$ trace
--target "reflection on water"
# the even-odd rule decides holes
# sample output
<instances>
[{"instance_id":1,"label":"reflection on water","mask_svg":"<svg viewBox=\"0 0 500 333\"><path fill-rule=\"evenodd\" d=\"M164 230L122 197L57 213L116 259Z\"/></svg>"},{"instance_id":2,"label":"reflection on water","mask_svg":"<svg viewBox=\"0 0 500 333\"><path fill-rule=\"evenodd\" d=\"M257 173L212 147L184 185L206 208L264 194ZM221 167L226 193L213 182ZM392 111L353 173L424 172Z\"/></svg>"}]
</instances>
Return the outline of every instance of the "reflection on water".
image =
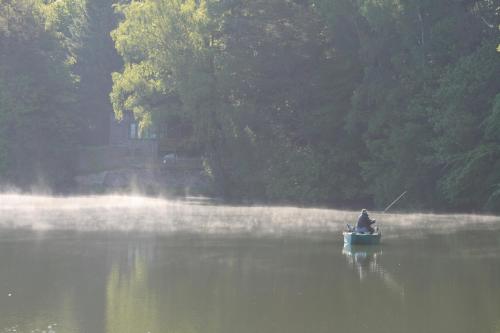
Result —
<instances>
[{"instance_id":1,"label":"reflection on water","mask_svg":"<svg viewBox=\"0 0 500 333\"><path fill-rule=\"evenodd\" d=\"M131 203L140 199L122 198L123 202L109 206L113 201L107 196L99 205L99 199L35 199L31 211L28 202L19 197L0 209L0 294L0 332L90 333L139 332L161 333L350 332L386 332L499 333L500 315L500 222L496 217L463 216L454 228L449 228L452 217L428 215L408 216L409 223L400 215L379 220L385 237L380 246L344 247L340 231L346 220L356 213L290 208L252 208L193 206L149 199L135 206Z\"/></svg>"},{"instance_id":2,"label":"reflection on water","mask_svg":"<svg viewBox=\"0 0 500 333\"><path fill-rule=\"evenodd\" d=\"M360 280L367 278L378 278L385 283L388 288L398 293L403 297L404 295L404 289L402 285L398 283L392 274L382 266L379 259L383 252L383 246L379 245L369 246L345 244L341 252L346 256L348 264L351 266L357 271Z\"/></svg>"},{"instance_id":3,"label":"reflection on water","mask_svg":"<svg viewBox=\"0 0 500 333\"><path fill-rule=\"evenodd\" d=\"M377 257L382 254L382 249L380 245L370 246L357 246L349 244L344 244L342 252L346 257L348 259L348 263L354 267L358 273L360 280L364 280L369 272L376 273L380 272L381 270L380 264L377 263Z\"/></svg>"},{"instance_id":4,"label":"reflection on water","mask_svg":"<svg viewBox=\"0 0 500 333\"><path fill-rule=\"evenodd\" d=\"M159 321L159 308L155 296L149 286L148 279L149 279L147 263L141 257L139 253L135 253L133 262L127 271L122 271L117 263L112 265L107 282L106 299L107 303L106 308L106 332L113 333L136 332L161 332Z\"/></svg>"},{"instance_id":5,"label":"reflection on water","mask_svg":"<svg viewBox=\"0 0 500 333\"><path fill-rule=\"evenodd\" d=\"M500 318L500 258L478 255L461 258L456 255L463 249L473 249L476 254L491 250L497 239L480 232L471 241L459 234L449 243L439 236L417 241L406 239L372 248L347 248L331 234L321 238L262 238L183 235L171 236L118 234L106 233L50 232L43 235L6 231L10 238L0 241L0 326L4 332L14 329L18 332L97 332L228 332L362 332L369 327L371 332L495 332ZM481 238L483 246L477 243L477 238Z\"/></svg>"}]
</instances>

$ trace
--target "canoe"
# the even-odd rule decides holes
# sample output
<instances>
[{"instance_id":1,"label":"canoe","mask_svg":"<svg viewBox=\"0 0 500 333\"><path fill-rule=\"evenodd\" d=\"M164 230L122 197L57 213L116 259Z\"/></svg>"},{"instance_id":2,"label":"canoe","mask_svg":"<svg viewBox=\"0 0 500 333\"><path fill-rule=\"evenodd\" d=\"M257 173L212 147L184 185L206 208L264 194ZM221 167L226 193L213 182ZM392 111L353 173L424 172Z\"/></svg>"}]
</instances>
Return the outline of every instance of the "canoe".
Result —
<instances>
[{"instance_id":1,"label":"canoe","mask_svg":"<svg viewBox=\"0 0 500 333\"><path fill-rule=\"evenodd\" d=\"M344 240L344 244L359 245L370 245L379 244L381 239L381 232L379 231L375 233L371 234L365 233L361 233L346 231L344 231L343 234Z\"/></svg>"}]
</instances>

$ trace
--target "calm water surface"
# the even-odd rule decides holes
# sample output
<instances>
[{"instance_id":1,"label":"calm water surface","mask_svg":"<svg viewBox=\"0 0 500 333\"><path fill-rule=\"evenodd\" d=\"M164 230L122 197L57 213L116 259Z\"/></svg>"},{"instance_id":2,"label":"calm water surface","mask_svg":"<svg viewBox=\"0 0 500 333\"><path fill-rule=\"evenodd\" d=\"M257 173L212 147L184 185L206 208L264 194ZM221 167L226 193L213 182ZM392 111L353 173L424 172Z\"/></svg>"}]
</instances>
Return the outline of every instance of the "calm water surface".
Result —
<instances>
[{"instance_id":1,"label":"calm water surface","mask_svg":"<svg viewBox=\"0 0 500 333\"><path fill-rule=\"evenodd\" d=\"M222 207L131 197L55 198L0 195L0 332L84 332L88 333L161 332L169 333L306 332L500 332L500 220L496 217L428 215L385 215L373 213L384 233L381 245L376 247L343 247L341 231L345 223L355 219L358 213L313 209L248 207Z\"/></svg>"}]
</instances>

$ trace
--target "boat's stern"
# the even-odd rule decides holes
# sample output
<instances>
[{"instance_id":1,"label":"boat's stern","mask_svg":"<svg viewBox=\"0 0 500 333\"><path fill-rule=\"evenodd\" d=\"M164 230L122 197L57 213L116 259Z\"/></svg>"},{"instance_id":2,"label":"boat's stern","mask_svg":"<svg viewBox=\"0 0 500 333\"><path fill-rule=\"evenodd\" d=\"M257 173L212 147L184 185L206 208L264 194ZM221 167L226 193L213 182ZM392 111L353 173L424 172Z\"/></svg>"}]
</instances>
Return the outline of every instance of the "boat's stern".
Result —
<instances>
[{"instance_id":1,"label":"boat's stern","mask_svg":"<svg viewBox=\"0 0 500 333\"><path fill-rule=\"evenodd\" d=\"M354 233L352 232L345 231L343 232L344 244L352 244L352 237Z\"/></svg>"}]
</instances>

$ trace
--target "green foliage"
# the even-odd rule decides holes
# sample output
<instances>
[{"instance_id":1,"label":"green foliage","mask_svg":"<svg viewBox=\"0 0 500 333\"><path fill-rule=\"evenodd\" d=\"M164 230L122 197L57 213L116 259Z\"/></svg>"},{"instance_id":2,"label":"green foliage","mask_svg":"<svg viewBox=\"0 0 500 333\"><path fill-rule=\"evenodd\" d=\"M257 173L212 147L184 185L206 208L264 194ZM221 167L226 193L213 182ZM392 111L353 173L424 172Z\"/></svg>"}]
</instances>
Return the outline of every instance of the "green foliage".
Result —
<instances>
[{"instance_id":1,"label":"green foliage","mask_svg":"<svg viewBox=\"0 0 500 333\"><path fill-rule=\"evenodd\" d=\"M492 1L372 0L323 0L309 1L261 0L206 1L146 0L116 7L124 19L112 34L117 49L125 64L123 71L114 73L111 99L116 116L131 110L145 127L174 115L190 119L195 129L196 143L202 148L207 166L220 193L227 198L341 205L374 202L376 206L383 207L405 189L409 191L408 207L498 210L499 185L498 156L499 124L498 87L499 58L495 51L495 27L491 27L498 14Z\"/></svg>"},{"instance_id":2,"label":"green foliage","mask_svg":"<svg viewBox=\"0 0 500 333\"><path fill-rule=\"evenodd\" d=\"M61 45L56 33L46 27L43 13L44 6L34 1L0 1L0 22L5 23L0 31L0 176L3 181L21 186L28 186L41 183L53 186L61 186L71 181L73 157L70 152L75 125L73 109L74 98L73 79L66 64L67 52Z\"/></svg>"},{"instance_id":3,"label":"green foliage","mask_svg":"<svg viewBox=\"0 0 500 333\"><path fill-rule=\"evenodd\" d=\"M45 23L46 29L55 33L61 41L62 44L68 52L68 63L73 64L77 62L77 50L82 47L82 35L85 29L87 17L86 18L85 0L59 0L57 1L52 1L41 7L45 18Z\"/></svg>"},{"instance_id":4,"label":"green foliage","mask_svg":"<svg viewBox=\"0 0 500 333\"><path fill-rule=\"evenodd\" d=\"M491 199L495 195L500 179L498 168L500 164L498 128L498 93L500 65L497 54L488 41L470 55L462 58L445 72L435 95L436 106L433 112L433 121L435 129L435 158L447 169L440 182L441 190L444 196L455 206L468 207L480 207L486 204L488 208L492 208Z\"/></svg>"},{"instance_id":5,"label":"green foliage","mask_svg":"<svg viewBox=\"0 0 500 333\"><path fill-rule=\"evenodd\" d=\"M112 86L111 72L119 69L123 65L113 45L110 33L117 25L118 16L113 9L114 0L79 0L75 1L60 0L50 2L45 7L47 26L56 31L64 47L68 52L68 63L72 65L71 71L78 79L77 102L78 116L81 124L78 137L81 144L92 145L107 144L109 135L109 124L112 108L109 98L109 94Z\"/></svg>"},{"instance_id":6,"label":"green foliage","mask_svg":"<svg viewBox=\"0 0 500 333\"><path fill-rule=\"evenodd\" d=\"M112 110L119 119L125 112L133 112L143 130L174 118L191 124L194 130L191 150L201 150L217 192L228 199L337 205L370 205L383 207L404 190L408 190L407 208L500 211L500 59L496 49L498 9L492 0L455 1L413 0L145 0L141 1L53 0L0 1L0 176L3 181L27 186L42 179L56 186L71 181L71 150L76 141L86 144L106 144L109 116Z\"/></svg>"},{"instance_id":7,"label":"green foliage","mask_svg":"<svg viewBox=\"0 0 500 333\"><path fill-rule=\"evenodd\" d=\"M343 121L336 122L331 114L347 112L349 103L349 88L331 93L330 78L342 74L352 81L348 58L342 54L334 55L342 60L335 64L332 45L321 19L309 7L279 0L272 1L210 2L147 1L119 7L125 18L113 35L117 48L126 62L124 72L113 74L114 86L111 97L115 111L119 116L124 110L132 111L141 119L147 114L179 112L169 101L180 100L182 112L192 119L198 141L204 148L207 162L221 193L227 197L240 198L306 201L329 201L326 195L304 193L327 193L327 188L314 188L322 185L319 171L321 167L314 157L321 155L314 151L316 144L340 135ZM289 184L303 184L286 186L287 178L298 178ZM312 130L312 124L321 127L321 131ZM332 134L332 129L331 124L339 133ZM322 144L323 150L329 150L328 145ZM336 101L337 107L327 105Z\"/></svg>"},{"instance_id":8,"label":"green foliage","mask_svg":"<svg viewBox=\"0 0 500 333\"><path fill-rule=\"evenodd\" d=\"M361 163L363 174L368 184L368 188L378 206L382 207L404 189L409 191L411 200L406 201L413 207L471 209L485 204L485 195L474 191L470 187L473 177L464 177L478 168L477 163L465 164L470 159L483 159L483 151L477 138L482 136L480 124L485 118L498 87L498 58L493 56L491 29L485 29L476 7L472 7L452 1L435 2L431 1L361 1L360 12L364 20L364 31L359 34L361 41L365 75L353 96L353 108L348 117L348 127L352 130L361 130L368 153ZM455 186L460 179L461 186Z\"/></svg>"}]
</instances>

